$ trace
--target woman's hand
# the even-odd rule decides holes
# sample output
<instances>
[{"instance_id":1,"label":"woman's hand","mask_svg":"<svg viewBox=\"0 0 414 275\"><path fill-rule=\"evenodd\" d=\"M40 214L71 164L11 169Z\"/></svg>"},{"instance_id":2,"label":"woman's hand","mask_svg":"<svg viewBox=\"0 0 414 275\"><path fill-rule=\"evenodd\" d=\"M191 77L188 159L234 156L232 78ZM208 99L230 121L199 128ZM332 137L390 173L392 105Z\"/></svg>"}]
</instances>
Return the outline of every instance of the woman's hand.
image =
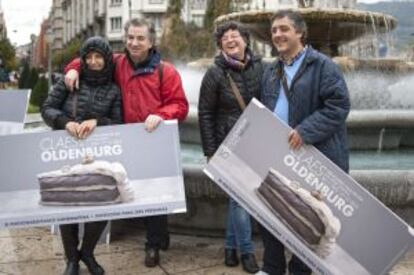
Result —
<instances>
[{"instance_id":1,"label":"woman's hand","mask_svg":"<svg viewBox=\"0 0 414 275\"><path fill-rule=\"evenodd\" d=\"M80 125L79 125L77 134L78 138L83 139L84 139L91 134L94 129L96 128L97 124L97 120L95 119L91 119L83 121Z\"/></svg>"},{"instance_id":2,"label":"woman's hand","mask_svg":"<svg viewBox=\"0 0 414 275\"><path fill-rule=\"evenodd\" d=\"M69 121L71 122L66 123L65 128L71 136L76 137L78 137L78 129L80 125L79 124L79 123L73 121Z\"/></svg>"}]
</instances>

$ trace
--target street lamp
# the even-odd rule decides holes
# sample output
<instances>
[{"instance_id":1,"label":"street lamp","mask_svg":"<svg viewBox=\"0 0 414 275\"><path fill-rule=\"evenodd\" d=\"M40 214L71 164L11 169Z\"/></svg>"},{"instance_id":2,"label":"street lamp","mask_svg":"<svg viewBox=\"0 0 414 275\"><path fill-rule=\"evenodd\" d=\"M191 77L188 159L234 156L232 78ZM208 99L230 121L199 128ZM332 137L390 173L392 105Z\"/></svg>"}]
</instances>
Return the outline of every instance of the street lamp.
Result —
<instances>
[{"instance_id":1,"label":"street lamp","mask_svg":"<svg viewBox=\"0 0 414 275\"><path fill-rule=\"evenodd\" d=\"M45 36L48 48L48 90L49 92L52 87L52 67L51 63L52 59L52 45L54 37L53 36L53 32L51 28L49 27L46 32Z\"/></svg>"}]
</instances>

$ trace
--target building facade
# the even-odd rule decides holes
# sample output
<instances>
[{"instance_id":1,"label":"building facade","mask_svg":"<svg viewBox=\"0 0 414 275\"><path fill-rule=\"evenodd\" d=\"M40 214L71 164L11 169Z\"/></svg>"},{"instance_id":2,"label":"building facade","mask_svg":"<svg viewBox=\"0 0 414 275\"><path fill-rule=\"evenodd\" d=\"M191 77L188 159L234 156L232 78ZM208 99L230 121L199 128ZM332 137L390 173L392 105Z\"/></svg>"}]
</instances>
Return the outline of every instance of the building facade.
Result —
<instances>
[{"instance_id":1,"label":"building facade","mask_svg":"<svg viewBox=\"0 0 414 275\"><path fill-rule=\"evenodd\" d=\"M154 23L158 36L161 37L163 23L163 19L168 7L168 0L53 0L53 4L50 13L49 20L51 23L54 39L52 48L54 52L62 49L75 38L83 40L87 37L98 35L106 37L115 50L122 50L123 46L123 27L126 21L133 17L146 18L150 20ZM192 22L198 26L202 26L204 16L207 5L207 0L184 0L182 14L183 20L188 23Z\"/></svg>"},{"instance_id":2,"label":"building facade","mask_svg":"<svg viewBox=\"0 0 414 275\"><path fill-rule=\"evenodd\" d=\"M250 0L245 9L273 10L281 8L286 8L299 7L304 8L304 7L327 8L342 8L346 9L350 8L351 9L356 7L357 0ZM239 0L235 2L240 2Z\"/></svg>"},{"instance_id":3,"label":"building facade","mask_svg":"<svg viewBox=\"0 0 414 275\"><path fill-rule=\"evenodd\" d=\"M0 40L5 39L7 36L7 30L5 21L4 17L3 8L2 10L1 0L0 1Z\"/></svg>"},{"instance_id":4,"label":"building facade","mask_svg":"<svg viewBox=\"0 0 414 275\"><path fill-rule=\"evenodd\" d=\"M131 18L146 18L151 20L154 24L158 39L162 34L162 28L169 1L165 0L107 0L106 32L106 36L114 48L114 49L119 50L123 48L123 37L124 33L123 28L125 22ZM188 23L192 22L201 27L203 23L204 16L207 5L207 0L183 0L183 7L181 16L184 22Z\"/></svg>"},{"instance_id":5,"label":"building facade","mask_svg":"<svg viewBox=\"0 0 414 275\"><path fill-rule=\"evenodd\" d=\"M47 40L47 32L50 26L49 27L49 22L48 20L44 20L41 25L41 29L39 34L35 39L33 45L32 61L31 66L35 67L39 69L43 69L45 71L47 70L48 60L48 50L50 46L53 46L53 44L49 44Z\"/></svg>"},{"instance_id":6,"label":"building facade","mask_svg":"<svg viewBox=\"0 0 414 275\"><path fill-rule=\"evenodd\" d=\"M56 54L62 51L63 47L63 19L62 4L63 0L53 0L52 8L50 11L48 20L50 29L45 31L45 35L51 35L45 40L50 40L50 45L53 54Z\"/></svg>"}]
</instances>

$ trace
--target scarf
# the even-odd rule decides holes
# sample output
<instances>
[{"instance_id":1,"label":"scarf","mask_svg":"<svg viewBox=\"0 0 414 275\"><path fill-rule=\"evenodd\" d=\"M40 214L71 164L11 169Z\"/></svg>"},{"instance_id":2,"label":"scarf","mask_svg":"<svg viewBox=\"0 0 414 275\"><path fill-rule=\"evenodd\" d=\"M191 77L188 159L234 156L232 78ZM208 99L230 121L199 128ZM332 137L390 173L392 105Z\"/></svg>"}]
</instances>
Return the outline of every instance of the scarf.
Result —
<instances>
[{"instance_id":1,"label":"scarf","mask_svg":"<svg viewBox=\"0 0 414 275\"><path fill-rule=\"evenodd\" d=\"M251 55L249 51L247 49L246 51L245 58L244 62L240 60L228 55L223 51L221 51L221 53L223 56L227 65L231 68L239 70L243 70L247 65L251 59Z\"/></svg>"}]
</instances>

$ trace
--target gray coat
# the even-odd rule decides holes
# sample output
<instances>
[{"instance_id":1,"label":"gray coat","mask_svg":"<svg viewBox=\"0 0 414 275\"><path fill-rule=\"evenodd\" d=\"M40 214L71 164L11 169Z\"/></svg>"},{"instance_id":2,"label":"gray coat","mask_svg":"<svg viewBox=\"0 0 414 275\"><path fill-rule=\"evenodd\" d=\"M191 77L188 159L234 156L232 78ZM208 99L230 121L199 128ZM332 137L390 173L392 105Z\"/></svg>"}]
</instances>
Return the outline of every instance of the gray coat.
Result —
<instances>
[{"instance_id":1,"label":"gray coat","mask_svg":"<svg viewBox=\"0 0 414 275\"><path fill-rule=\"evenodd\" d=\"M349 156L346 127L345 121L350 109L350 101L347 87L341 72L337 65L328 57L311 48L308 48L305 58L294 78L293 78L288 96L289 106L289 125L297 130L303 139L304 143L313 145L326 156L346 172L349 172ZM263 87L261 100L270 110L274 110L279 95L281 83L281 62L278 61L266 66L263 78Z\"/></svg>"}]
</instances>

